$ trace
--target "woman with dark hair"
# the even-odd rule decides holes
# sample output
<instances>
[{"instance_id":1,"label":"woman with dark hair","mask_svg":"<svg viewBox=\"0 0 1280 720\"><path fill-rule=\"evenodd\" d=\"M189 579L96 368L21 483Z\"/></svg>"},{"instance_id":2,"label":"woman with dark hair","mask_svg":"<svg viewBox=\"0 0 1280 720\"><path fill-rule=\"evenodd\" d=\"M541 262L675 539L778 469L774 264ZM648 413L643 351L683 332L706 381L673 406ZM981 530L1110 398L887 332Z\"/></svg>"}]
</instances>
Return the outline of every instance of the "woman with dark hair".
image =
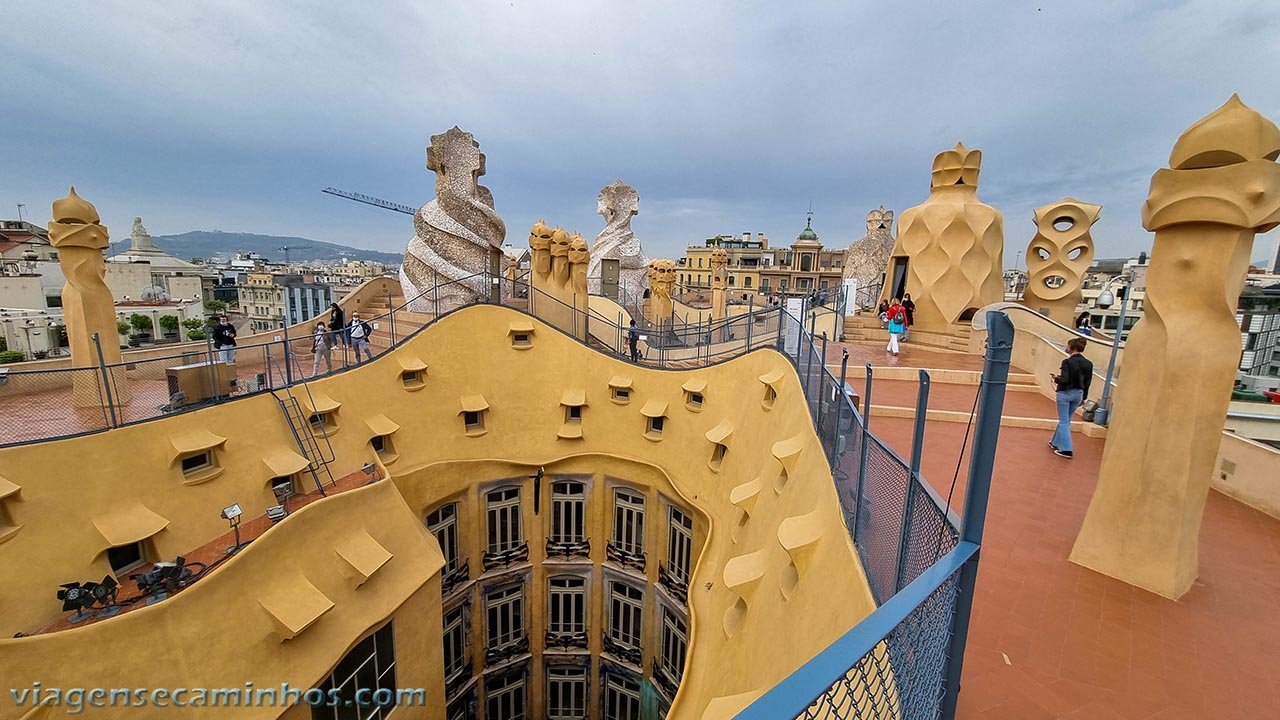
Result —
<instances>
[{"instance_id":1,"label":"woman with dark hair","mask_svg":"<svg viewBox=\"0 0 1280 720\"><path fill-rule=\"evenodd\" d=\"M914 325L914 311L916 307L909 293L905 293L903 297L902 306L905 312L906 318L906 325L904 333L904 340L909 338L910 332L910 327Z\"/></svg>"},{"instance_id":2,"label":"woman with dark hair","mask_svg":"<svg viewBox=\"0 0 1280 720\"><path fill-rule=\"evenodd\" d=\"M1075 324L1075 328L1078 333L1087 336L1092 336L1092 328L1091 317L1089 313L1086 311L1080 314L1077 319Z\"/></svg>"},{"instance_id":3,"label":"woman with dark hair","mask_svg":"<svg viewBox=\"0 0 1280 720\"><path fill-rule=\"evenodd\" d=\"M333 346L336 346L339 342L344 346L349 345L349 330L346 329L345 314L339 305L335 302L330 305L330 321L327 326L333 329L334 339Z\"/></svg>"}]
</instances>

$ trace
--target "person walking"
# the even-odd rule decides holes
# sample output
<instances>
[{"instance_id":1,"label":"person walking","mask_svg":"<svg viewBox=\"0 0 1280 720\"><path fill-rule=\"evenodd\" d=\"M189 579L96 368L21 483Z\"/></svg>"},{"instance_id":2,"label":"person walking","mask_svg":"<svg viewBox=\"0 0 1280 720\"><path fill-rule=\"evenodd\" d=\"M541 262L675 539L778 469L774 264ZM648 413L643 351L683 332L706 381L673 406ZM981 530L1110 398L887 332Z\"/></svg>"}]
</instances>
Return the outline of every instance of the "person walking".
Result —
<instances>
[{"instance_id":1,"label":"person walking","mask_svg":"<svg viewBox=\"0 0 1280 720\"><path fill-rule=\"evenodd\" d=\"M339 342L344 346L349 345L349 338L347 337L345 317L344 312L336 302L331 304L330 309L330 320L327 327L334 329L334 337L330 347L336 346Z\"/></svg>"},{"instance_id":2,"label":"person walking","mask_svg":"<svg viewBox=\"0 0 1280 720\"><path fill-rule=\"evenodd\" d=\"M632 362L638 362L640 356L638 346L638 342L641 335L634 319L630 323L628 331L628 341L631 359Z\"/></svg>"},{"instance_id":3,"label":"person walking","mask_svg":"<svg viewBox=\"0 0 1280 720\"><path fill-rule=\"evenodd\" d=\"M886 350L895 356L899 355L899 340L906 327L906 313L899 300L895 297L886 312L888 326L889 340Z\"/></svg>"},{"instance_id":4,"label":"person walking","mask_svg":"<svg viewBox=\"0 0 1280 720\"><path fill-rule=\"evenodd\" d=\"M1073 457L1073 448L1070 430L1070 424L1074 413L1087 398L1093 374L1093 363L1082 354L1086 347L1086 341L1082 338L1073 338L1068 341L1067 347L1068 357L1062 361L1059 374L1050 376L1056 385L1056 400L1058 416L1058 423L1049 445L1056 455L1069 459Z\"/></svg>"},{"instance_id":5,"label":"person walking","mask_svg":"<svg viewBox=\"0 0 1280 720\"><path fill-rule=\"evenodd\" d=\"M311 373L313 377L317 375L320 360L323 359L326 367L326 373L333 372L331 352L336 342L333 336L341 333L330 333L324 322L318 322L315 328L312 345L313 365Z\"/></svg>"},{"instance_id":6,"label":"person walking","mask_svg":"<svg viewBox=\"0 0 1280 720\"><path fill-rule=\"evenodd\" d=\"M213 347L219 351L222 361L227 364L235 364L236 338L236 331L226 315L221 315L212 332Z\"/></svg>"},{"instance_id":7,"label":"person walking","mask_svg":"<svg viewBox=\"0 0 1280 720\"><path fill-rule=\"evenodd\" d=\"M360 352L362 348L368 360L373 360L369 344L372 329L368 323L361 320L357 312L353 312L351 321L347 330L356 360L359 365L363 362L360 358Z\"/></svg>"},{"instance_id":8,"label":"person walking","mask_svg":"<svg viewBox=\"0 0 1280 720\"><path fill-rule=\"evenodd\" d=\"M1082 312L1076 321L1076 331L1085 336L1092 336L1092 328L1091 317L1087 311L1086 312Z\"/></svg>"},{"instance_id":9,"label":"person walking","mask_svg":"<svg viewBox=\"0 0 1280 720\"><path fill-rule=\"evenodd\" d=\"M902 306L905 312L905 324L903 336L904 341L909 340L910 336L910 329L914 324L914 315L915 305L911 298L911 294L907 293L903 296Z\"/></svg>"}]
</instances>

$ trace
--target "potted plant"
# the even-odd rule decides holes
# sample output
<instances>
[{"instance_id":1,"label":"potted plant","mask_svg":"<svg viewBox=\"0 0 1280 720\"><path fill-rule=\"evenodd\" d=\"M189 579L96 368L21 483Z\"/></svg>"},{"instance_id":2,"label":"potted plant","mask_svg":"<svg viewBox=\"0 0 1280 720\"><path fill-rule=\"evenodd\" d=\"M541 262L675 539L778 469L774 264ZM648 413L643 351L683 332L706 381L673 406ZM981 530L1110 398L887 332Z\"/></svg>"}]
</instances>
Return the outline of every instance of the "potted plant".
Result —
<instances>
[{"instance_id":1,"label":"potted plant","mask_svg":"<svg viewBox=\"0 0 1280 720\"><path fill-rule=\"evenodd\" d=\"M175 315L164 315L158 318L158 323L163 332L164 340L171 341L176 341L178 337L179 318Z\"/></svg>"},{"instance_id":2,"label":"potted plant","mask_svg":"<svg viewBox=\"0 0 1280 720\"><path fill-rule=\"evenodd\" d=\"M181 322L183 327L187 330L187 336L189 340L201 340L205 339L206 335L204 331L204 322L199 318L189 318Z\"/></svg>"},{"instance_id":3,"label":"potted plant","mask_svg":"<svg viewBox=\"0 0 1280 720\"><path fill-rule=\"evenodd\" d=\"M22 362L24 360L24 356L22 352L10 350L0 351L0 365L18 362Z\"/></svg>"},{"instance_id":4,"label":"potted plant","mask_svg":"<svg viewBox=\"0 0 1280 720\"><path fill-rule=\"evenodd\" d=\"M129 345L132 347L137 347L151 339L152 321L148 316L138 313L132 313L128 322L133 331L129 336Z\"/></svg>"}]
</instances>

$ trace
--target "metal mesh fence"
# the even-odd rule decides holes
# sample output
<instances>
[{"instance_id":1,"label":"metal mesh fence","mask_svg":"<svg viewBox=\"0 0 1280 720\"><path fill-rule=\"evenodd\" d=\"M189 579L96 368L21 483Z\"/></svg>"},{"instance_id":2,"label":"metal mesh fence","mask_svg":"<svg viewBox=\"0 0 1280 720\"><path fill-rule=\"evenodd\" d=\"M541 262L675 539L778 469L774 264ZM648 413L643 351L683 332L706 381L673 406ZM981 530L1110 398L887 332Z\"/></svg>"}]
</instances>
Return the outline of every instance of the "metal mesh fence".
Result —
<instances>
[{"instance_id":1,"label":"metal mesh fence","mask_svg":"<svg viewBox=\"0 0 1280 720\"><path fill-rule=\"evenodd\" d=\"M892 718L907 720L932 720L941 716L941 703L951 635L950 629L957 596L958 570L937 587L900 622L872 650L856 660L848 672L821 695L798 717L806 719Z\"/></svg>"},{"instance_id":2,"label":"metal mesh fence","mask_svg":"<svg viewBox=\"0 0 1280 720\"><path fill-rule=\"evenodd\" d=\"M100 431L111 427L100 368L82 368L41 371L29 371L0 367L0 445L22 443L51 437L70 436Z\"/></svg>"}]
</instances>

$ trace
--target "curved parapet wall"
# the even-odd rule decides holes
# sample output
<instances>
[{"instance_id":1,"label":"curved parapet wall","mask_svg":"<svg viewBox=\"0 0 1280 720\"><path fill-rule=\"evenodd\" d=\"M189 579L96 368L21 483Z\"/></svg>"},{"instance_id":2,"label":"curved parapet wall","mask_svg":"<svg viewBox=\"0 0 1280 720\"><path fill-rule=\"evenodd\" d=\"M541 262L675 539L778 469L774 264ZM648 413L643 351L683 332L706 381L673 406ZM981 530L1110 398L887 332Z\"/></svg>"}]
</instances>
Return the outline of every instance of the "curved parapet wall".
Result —
<instances>
[{"instance_id":1,"label":"curved parapet wall","mask_svg":"<svg viewBox=\"0 0 1280 720\"><path fill-rule=\"evenodd\" d=\"M1085 355L1094 365L1094 383L1091 389L1091 400L1100 397L1112 348L1112 341L1094 336L1085 336L1071 328L1018 303L1001 302L986 306L977 312L970 323L975 332L972 339L981 348L986 331L986 316L989 311L1005 312L1015 328L1012 363L1016 367L1035 376L1036 385L1044 396L1053 399L1057 388L1049 376L1059 372L1061 362L1066 356L1065 348L1068 340L1078 338L1086 341ZM1123 342L1116 358L1117 379L1124 354ZM1118 381L1113 377L1113 386Z\"/></svg>"},{"instance_id":2,"label":"curved parapet wall","mask_svg":"<svg viewBox=\"0 0 1280 720\"><path fill-rule=\"evenodd\" d=\"M610 511L615 483L635 487L645 499L644 668L658 655L664 604L650 574L667 562L668 506L687 509L697 558L687 584L687 665L669 717L699 718L716 697L761 694L868 614L874 603L847 531L822 445L816 436L799 380L785 357L767 349L692 371L661 371L619 362L518 311L480 304L456 311L371 363L293 389L304 415L315 414L328 429L338 478L372 463L385 467L393 480L324 499L284 520L237 557L169 601L80 628L0 642L0 676L64 687L110 684L194 686L252 680L318 684L354 642L390 617L394 620L399 687L425 687L434 699L427 716L441 716L441 602L438 558L421 514L460 494L478 503L483 491L513 483L523 489L517 512L532 538L544 537L553 516L552 482L573 474L591 478L585 501L608 545L617 539ZM227 531L219 510L236 501L251 515L273 504L272 480L295 466L291 432L273 397L255 396L82 438L0 449L5 510L22 529L1 543L0 634L31 632L61 617L52 591L68 580L98 578L110 571L104 551L123 529L144 533L149 559L167 559L208 544ZM485 516L475 505L458 519L476 558ZM592 543L593 580L628 571ZM527 628L541 631L546 596L530 589ZM184 474L181 459L207 450L214 466ZM276 599L291 590L316 617L294 615ZM378 567L367 540L345 538L360 529L393 556ZM485 627L473 627L471 662L483 663ZM532 569L553 561L535 542L526 548ZM471 578L487 589L496 577L473 564ZM11 705L0 704L0 719L21 716Z\"/></svg>"}]
</instances>

